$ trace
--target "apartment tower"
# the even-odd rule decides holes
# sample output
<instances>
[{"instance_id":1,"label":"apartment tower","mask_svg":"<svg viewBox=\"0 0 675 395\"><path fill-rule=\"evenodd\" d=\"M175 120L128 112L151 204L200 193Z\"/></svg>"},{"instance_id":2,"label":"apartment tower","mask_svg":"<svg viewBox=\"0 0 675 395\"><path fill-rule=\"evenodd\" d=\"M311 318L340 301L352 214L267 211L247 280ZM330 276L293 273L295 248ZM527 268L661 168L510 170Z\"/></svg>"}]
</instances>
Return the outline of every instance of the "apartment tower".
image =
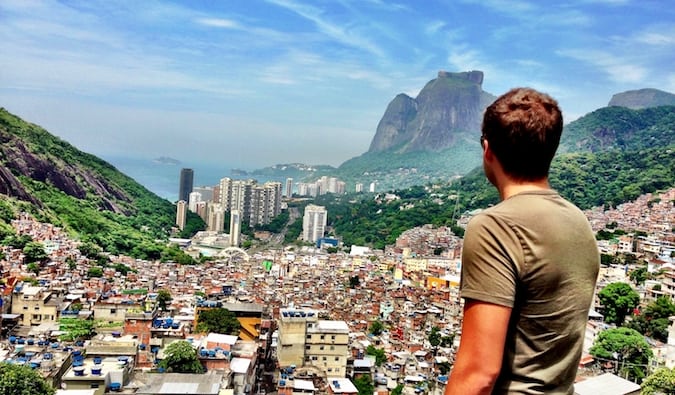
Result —
<instances>
[{"instance_id":1,"label":"apartment tower","mask_svg":"<svg viewBox=\"0 0 675 395\"><path fill-rule=\"evenodd\" d=\"M189 203L189 195L193 189L193 184L194 174L193 169L187 168L183 168L180 173L179 186L179 191L178 200L182 200Z\"/></svg>"},{"instance_id":2,"label":"apartment tower","mask_svg":"<svg viewBox=\"0 0 675 395\"><path fill-rule=\"evenodd\" d=\"M325 229L327 222L327 212L325 207L311 204L305 207L303 219L303 241L315 242L324 236Z\"/></svg>"}]
</instances>

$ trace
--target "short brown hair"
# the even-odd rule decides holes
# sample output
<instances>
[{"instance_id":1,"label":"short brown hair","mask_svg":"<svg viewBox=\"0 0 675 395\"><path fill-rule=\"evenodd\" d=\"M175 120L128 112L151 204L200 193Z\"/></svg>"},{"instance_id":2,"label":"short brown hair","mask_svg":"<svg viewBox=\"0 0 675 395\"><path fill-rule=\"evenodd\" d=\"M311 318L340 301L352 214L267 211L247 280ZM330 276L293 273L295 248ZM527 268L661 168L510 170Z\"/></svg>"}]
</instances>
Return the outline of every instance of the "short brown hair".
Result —
<instances>
[{"instance_id":1,"label":"short brown hair","mask_svg":"<svg viewBox=\"0 0 675 395\"><path fill-rule=\"evenodd\" d=\"M514 88L500 97L486 109L483 120L482 133L506 174L516 179L527 181L538 180L547 177L550 165L558 146L563 127L563 121L562 114L557 102L550 96L530 88Z\"/></svg>"}]
</instances>

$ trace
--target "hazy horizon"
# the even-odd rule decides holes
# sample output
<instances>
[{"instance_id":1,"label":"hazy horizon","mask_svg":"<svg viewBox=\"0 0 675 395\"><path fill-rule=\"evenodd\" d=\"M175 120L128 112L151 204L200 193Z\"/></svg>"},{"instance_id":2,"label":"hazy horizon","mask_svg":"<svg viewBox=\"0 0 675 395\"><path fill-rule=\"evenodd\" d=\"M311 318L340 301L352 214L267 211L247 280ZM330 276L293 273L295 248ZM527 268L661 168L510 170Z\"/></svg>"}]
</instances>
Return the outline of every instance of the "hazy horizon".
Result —
<instances>
[{"instance_id":1,"label":"hazy horizon","mask_svg":"<svg viewBox=\"0 0 675 395\"><path fill-rule=\"evenodd\" d=\"M515 86L530 86L551 94L560 102L567 122L607 105L613 94L649 87L675 93L675 10L667 1L579 0L565 2L444 0L384 2L380 0L325 2L294 0L255 0L243 2L199 2L174 0L126 1L96 1L8 0L0 2L0 70L0 105L28 121L37 124L84 151L100 156L173 157L185 163L201 161L251 169L291 162L337 166L347 160L366 152L389 102L400 92L414 97L441 70L453 72L480 70L484 72L483 90L498 95Z\"/></svg>"}]
</instances>

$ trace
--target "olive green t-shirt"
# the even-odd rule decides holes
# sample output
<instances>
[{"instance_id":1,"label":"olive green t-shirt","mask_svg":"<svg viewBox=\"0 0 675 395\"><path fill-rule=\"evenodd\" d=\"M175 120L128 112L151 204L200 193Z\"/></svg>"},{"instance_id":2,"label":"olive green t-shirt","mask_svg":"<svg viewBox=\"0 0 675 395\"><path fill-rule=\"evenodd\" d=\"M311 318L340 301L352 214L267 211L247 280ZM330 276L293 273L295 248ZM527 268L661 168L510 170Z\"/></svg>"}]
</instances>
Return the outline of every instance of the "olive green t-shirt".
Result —
<instances>
[{"instance_id":1,"label":"olive green t-shirt","mask_svg":"<svg viewBox=\"0 0 675 395\"><path fill-rule=\"evenodd\" d=\"M586 325L591 304L600 263L597 245L588 221L580 210L552 190L538 190L515 195L471 218L466 230L462 258L461 297L481 301L512 308L501 371L493 393L556 394L573 394L573 385L582 351Z\"/></svg>"}]
</instances>

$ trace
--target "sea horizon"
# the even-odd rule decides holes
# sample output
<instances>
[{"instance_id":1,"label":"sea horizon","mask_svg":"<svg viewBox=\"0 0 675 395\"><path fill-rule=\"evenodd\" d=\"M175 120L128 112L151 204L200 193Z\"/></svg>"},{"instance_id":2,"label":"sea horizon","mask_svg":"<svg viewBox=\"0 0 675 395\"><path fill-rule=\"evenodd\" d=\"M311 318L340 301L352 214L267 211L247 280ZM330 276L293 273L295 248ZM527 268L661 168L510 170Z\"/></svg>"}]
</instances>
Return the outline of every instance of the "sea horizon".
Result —
<instances>
[{"instance_id":1,"label":"sea horizon","mask_svg":"<svg viewBox=\"0 0 675 395\"><path fill-rule=\"evenodd\" d=\"M271 180L269 178L247 177L233 174L233 170L241 170L248 171L257 170L225 163L221 164L189 162L167 163L156 160L159 158L145 158L114 156L107 156L102 158L121 172L130 177L157 195L172 202L176 202L178 197L180 171L184 168L191 168L194 172L193 187L216 186L223 177L230 177L234 179L245 179L252 178L261 183Z\"/></svg>"}]
</instances>

